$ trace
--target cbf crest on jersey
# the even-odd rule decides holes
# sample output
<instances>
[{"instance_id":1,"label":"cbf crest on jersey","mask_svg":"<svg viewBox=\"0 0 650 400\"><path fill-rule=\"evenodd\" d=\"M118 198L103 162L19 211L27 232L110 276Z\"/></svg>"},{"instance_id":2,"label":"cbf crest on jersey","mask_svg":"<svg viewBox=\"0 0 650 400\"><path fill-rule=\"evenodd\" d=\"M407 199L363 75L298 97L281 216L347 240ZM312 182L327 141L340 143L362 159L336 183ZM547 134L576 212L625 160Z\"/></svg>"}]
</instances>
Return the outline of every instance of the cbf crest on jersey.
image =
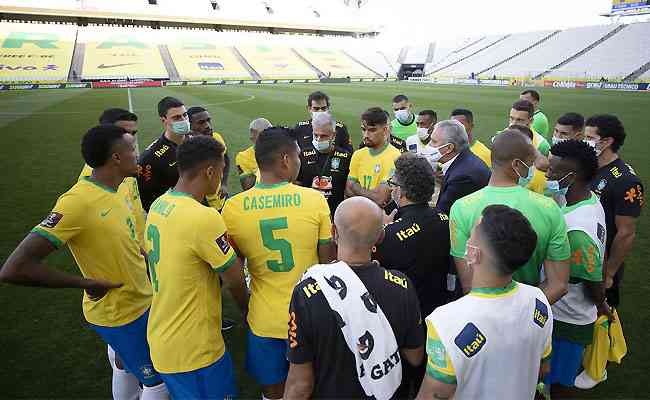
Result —
<instances>
[{"instance_id":1,"label":"cbf crest on jersey","mask_svg":"<svg viewBox=\"0 0 650 400\"><path fill-rule=\"evenodd\" d=\"M331 161L331 169L334 170L338 170L340 165L341 160L337 157L333 157Z\"/></svg>"},{"instance_id":2,"label":"cbf crest on jersey","mask_svg":"<svg viewBox=\"0 0 650 400\"><path fill-rule=\"evenodd\" d=\"M374 168L374 172L377 173L379 173L381 170L381 166L380 164L376 164Z\"/></svg>"}]
</instances>

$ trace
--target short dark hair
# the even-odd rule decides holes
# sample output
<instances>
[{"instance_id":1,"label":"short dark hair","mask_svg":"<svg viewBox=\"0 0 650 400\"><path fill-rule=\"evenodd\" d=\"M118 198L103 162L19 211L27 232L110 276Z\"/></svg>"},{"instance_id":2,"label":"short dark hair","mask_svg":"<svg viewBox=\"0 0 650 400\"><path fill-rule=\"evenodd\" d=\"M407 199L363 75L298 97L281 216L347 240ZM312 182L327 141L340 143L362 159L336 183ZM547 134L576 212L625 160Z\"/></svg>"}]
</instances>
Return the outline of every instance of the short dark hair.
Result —
<instances>
[{"instance_id":1,"label":"short dark hair","mask_svg":"<svg viewBox=\"0 0 650 400\"><path fill-rule=\"evenodd\" d=\"M419 112L418 115L426 116L430 116L433 121L437 121L438 117L437 118L437 113L433 110L427 109Z\"/></svg>"},{"instance_id":2,"label":"short dark hair","mask_svg":"<svg viewBox=\"0 0 650 400\"><path fill-rule=\"evenodd\" d=\"M158 113L160 117L165 117L169 109L184 106L184 103L177 99L173 97L167 96L160 100L158 104Z\"/></svg>"},{"instance_id":3,"label":"short dark hair","mask_svg":"<svg viewBox=\"0 0 650 400\"><path fill-rule=\"evenodd\" d=\"M110 108L103 111L99 118L99 124L113 124L118 121L137 121L138 119L137 115L125 109L119 108Z\"/></svg>"},{"instance_id":4,"label":"short dark hair","mask_svg":"<svg viewBox=\"0 0 650 400\"><path fill-rule=\"evenodd\" d=\"M529 127L521 125L516 124L509 127L509 129L517 131L521 133L527 137L532 141L534 137L533 132Z\"/></svg>"},{"instance_id":5,"label":"short dark hair","mask_svg":"<svg viewBox=\"0 0 650 400\"><path fill-rule=\"evenodd\" d=\"M598 169L598 158L593 148L583 141L573 140L566 140L553 145L550 150L550 153L563 159L569 160L576 164L577 172L583 182L591 182L596 176Z\"/></svg>"},{"instance_id":6,"label":"short dark hair","mask_svg":"<svg viewBox=\"0 0 650 400\"><path fill-rule=\"evenodd\" d=\"M89 129L83 136L81 144L81 152L86 164L93 168L97 168L105 165L108 160L111 156L113 147L116 143L123 139L123 135L129 133L122 128L112 124L102 124Z\"/></svg>"},{"instance_id":7,"label":"short dark hair","mask_svg":"<svg viewBox=\"0 0 650 400\"><path fill-rule=\"evenodd\" d=\"M458 116L464 116L471 124L473 121L473 114L471 110L467 109L457 108L452 111L450 115L451 117Z\"/></svg>"},{"instance_id":8,"label":"short dark hair","mask_svg":"<svg viewBox=\"0 0 650 400\"><path fill-rule=\"evenodd\" d=\"M586 121L585 126L595 127L598 128L598 135L602 138L607 138L612 137L614 141L611 147L614 152L617 152L624 143L626 137L626 133L622 122L614 115L603 114L599 115L595 115L591 117Z\"/></svg>"},{"instance_id":9,"label":"short dark hair","mask_svg":"<svg viewBox=\"0 0 650 400\"><path fill-rule=\"evenodd\" d=\"M538 238L536 233L530 223L520 211L504 205L489 205L482 212L482 220L478 227L479 231L484 237L482 243L487 245L497 261L496 266L499 273L504 276L512 274L530 259L536 247Z\"/></svg>"},{"instance_id":10,"label":"short dark hair","mask_svg":"<svg viewBox=\"0 0 650 400\"><path fill-rule=\"evenodd\" d=\"M369 126L383 125L387 125L389 121L389 114L381 108L377 107L372 107L361 114L361 120L366 122Z\"/></svg>"},{"instance_id":11,"label":"short dark hair","mask_svg":"<svg viewBox=\"0 0 650 400\"><path fill-rule=\"evenodd\" d=\"M398 103L404 101L409 101L409 99L406 95L402 94L397 94L399 95L394 96L392 100L393 103Z\"/></svg>"},{"instance_id":12,"label":"short dark hair","mask_svg":"<svg viewBox=\"0 0 650 400\"><path fill-rule=\"evenodd\" d=\"M192 119L192 116L199 113L203 112L207 112L207 109L203 108L205 107L198 106L194 106L187 109L188 118L190 121L191 123Z\"/></svg>"},{"instance_id":13,"label":"short dark hair","mask_svg":"<svg viewBox=\"0 0 650 400\"><path fill-rule=\"evenodd\" d=\"M176 156L177 166L180 173L191 173L198 167L208 161L217 161L223 159L225 148L220 142L209 136L198 135L187 137L178 147L176 151Z\"/></svg>"},{"instance_id":14,"label":"short dark hair","mask_svg":"<svg viewBox=\"0 0 650 400\"><path fill-rule=\"evenodd\" d=\"M528 112L530 118L534 115L534 107L532 103L526 100L518 100L513 104L511 108L517 111L524 111Z\"/></svg>"},{"instance_id":15,"label":"short dark hair","mask_svg":"<svg viewBox=\"0 0 650 400\"><path fill-rule=\"evenodd\" d=\"M578 113L570 112L566 113L558 118L557 123L561 125L570 126L576 131L579 131L583 129L585 124L585 120L583 116Z\"/></svg>"},{"instance_id":16,"label":"short dark hair","mask_svg":"<svg viewBox=\"0 0 650 400\"><path fill-rule=\"evenodd\" d=\"M272 127L266 129L262 132L259 135L255 145L255 156L257 164L261 169L264 168L271 167L275 162L278 156L283 152L288 152L289 149L296 146L296 142L287 128L281 127Z\"/></svg>"},{"instance_id":17,"label":"short dark hair","mask_svg":"<svg viewBox=\"0 0 650 400\"><path fill-rule=\"evenodd\" d=\"M428 161L424 158L411 153L403 153L395 162L395 175L399 184L402 194L409 200L416 203L424 203L430 201L435 189L435 178L433 170Z\"/></svg>"},{"instance_id":18,"label":"short dark hair","mask_svg":"<svg viewBox=\"0 0 650 400\"><path fill-rule=\"evenodd\" d=\"M325 100L328 107L329 105L330 107L330 99L328 95L321 91L316 91L311 93L308 97L307 102L308 107L311 107L313 101L320 101Z\"/></svg>"},{"instance_id":19,"label":"short dark hair","mask_svg":"<svg viewBox=\"0 0 650 400\"><path fill-rule=\"evenodd\" d=\"M535 90L531 89L527 89L527 90L522 91L520 95L529 95L538 102L539 102L541 98L539 92Z\"/></svg>"}]
</instances>

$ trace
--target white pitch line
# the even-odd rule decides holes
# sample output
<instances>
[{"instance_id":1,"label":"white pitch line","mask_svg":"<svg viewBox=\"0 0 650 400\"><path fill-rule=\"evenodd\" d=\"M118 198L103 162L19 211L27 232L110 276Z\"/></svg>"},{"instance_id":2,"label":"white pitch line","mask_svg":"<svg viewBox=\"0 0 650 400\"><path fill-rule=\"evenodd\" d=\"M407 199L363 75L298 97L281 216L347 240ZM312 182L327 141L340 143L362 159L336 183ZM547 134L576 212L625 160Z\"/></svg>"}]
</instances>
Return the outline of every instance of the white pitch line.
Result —
<instances>
[{"instance_id":1,"label":"white pitch line","mask_svg":"<svg viewBox=\"0 0 650 400\"><path fill-rule=\"evenodd\" d=\"M128 106L128 108L129 112L133 113L134 111L133 105L132 96L130 88L127 88ZM139 149L139 141L138 136L136 133L135 138L136 142L135 143L136 152L139 157L140 152Z\"/></svg>"}]
</instances>

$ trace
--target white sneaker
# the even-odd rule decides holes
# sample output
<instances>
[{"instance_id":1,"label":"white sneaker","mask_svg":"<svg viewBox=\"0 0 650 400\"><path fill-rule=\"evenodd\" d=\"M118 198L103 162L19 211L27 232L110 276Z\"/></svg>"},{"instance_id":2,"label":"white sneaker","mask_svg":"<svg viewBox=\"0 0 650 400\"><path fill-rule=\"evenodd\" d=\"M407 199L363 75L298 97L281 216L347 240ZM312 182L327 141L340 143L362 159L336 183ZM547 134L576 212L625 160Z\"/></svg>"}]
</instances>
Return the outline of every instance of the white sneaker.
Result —
<instances>
[{"instance_id":1,"label":"white sneaker","mask_svg":"<svg viewBox=\"0 0 650 400\"><path fill-rule=\"evenodd\" d=\"M604 382L607 378L607 371L604 372L603 378L599 381L595 380L588 375L586 371L584 371L576 377L574 384L577 388L585 390L591 389L599 383Z\"/></svg>"}]
</instances>

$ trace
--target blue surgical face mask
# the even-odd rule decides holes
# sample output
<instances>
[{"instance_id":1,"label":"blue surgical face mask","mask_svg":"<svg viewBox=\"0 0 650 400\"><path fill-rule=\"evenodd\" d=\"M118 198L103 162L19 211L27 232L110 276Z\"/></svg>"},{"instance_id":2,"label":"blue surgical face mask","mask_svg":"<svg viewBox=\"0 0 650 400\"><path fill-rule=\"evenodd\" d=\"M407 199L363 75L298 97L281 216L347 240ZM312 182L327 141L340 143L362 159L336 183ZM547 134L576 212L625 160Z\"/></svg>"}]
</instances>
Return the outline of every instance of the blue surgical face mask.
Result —
<instances>
[{"instance_id":1,"label":"blue surgical face mask","mask_svg":"<svg viewBox=\"0 0 650 400\"><path fill-rule=\"evenodd\" d=\"M411 117L410 111L407 109L402 109L394 112L395 117L402 123L406 124L409 120Z\"/></svg>"},{"instance_id":2,"label":"blue surgical face mask","mask_svg":"<svg viewBox=\"0 0 650 400\"><path fill-rule=\"evenodd\" d=\"M322 141L322 142L317 140L315 136L314 138L313 136L312 143L315 149L319 152L323 153L327 152L330 148L331 144L331 141Z\"/></svg>"},{"instance_id":3,"label":"blue surgical face mask","mask_svg":"<svg viewBox=\"0 0 650 400\"><path fill-rule=\"evenodd\" d=\"M527 187L530 183L533 177L534 173L534 169L533 165L529 166L521 160L518 159L514 161L518 161L528 168L528 172L526 177L521 176L516 168L513 168L516 174L519 176L518 181L518 185L523 187Z\"/></svg>"},{"instance_id":4,"label":"blue surgical face mask","mask_svg":"<svg viewBox=\"0 0 650 400\"><path fill-rule=\"evenodd\" d=\"M565 197L567 193L570 186L570 184L563 188L561 186L561 182L568 177L574 173L572 172L566 175L558 180L547 180L545 194L548 196L556 196L560 195Z\"/></svg>"},{"instance_id":5,"label":"blue surgical face mask","mask_svg":"<svg viewBox=\"0 0 650 400\"><path fill-rule=\"evenodd\" d=\"M190 124L188 120L184 119L180 121L173 121L171 125L172 132L178 135L185 135L189 133L190 131Z\"/></svg>"}]
</instances>

